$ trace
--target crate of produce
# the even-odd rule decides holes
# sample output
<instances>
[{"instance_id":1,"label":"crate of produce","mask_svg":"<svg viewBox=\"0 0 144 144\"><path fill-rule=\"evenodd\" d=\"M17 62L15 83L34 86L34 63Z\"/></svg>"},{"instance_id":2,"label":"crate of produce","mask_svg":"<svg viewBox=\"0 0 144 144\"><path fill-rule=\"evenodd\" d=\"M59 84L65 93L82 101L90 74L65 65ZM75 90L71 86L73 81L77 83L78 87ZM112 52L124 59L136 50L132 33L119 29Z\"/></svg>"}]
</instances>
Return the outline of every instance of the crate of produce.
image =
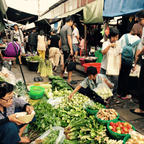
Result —
<instances>
[{"instance_id":1,"label":"crate of produce","mask_svg":"<svg viewBox=\"0 0 144 144\"><path fill-rule=\"evenodd\" d=\"M127 136L129 135L130 131L135 130L134 126L129 123L124 121L120 121L116 120L117 121L110 122L107 124L107 128L110 135L112 137L119 140L119 139L123 139Z\"/></svg>"},{"instance_id":2,"label":"crate of produce","mask_svg":"<svg viewBox=\"0 0 144 144\"><path fill-rule=\"evenodd\" d=\"M105 125L108 123L115 121L119 119L119 114L113 109L100 109L95 116L98 122Z\"/></svg>"},{"instance_id":3,"label":"crate of produce","mask_svg":"<svg viewBox=\"0 0 144 144\"><path fill-rule=\"evenodd\" d=\"M31 86L30 89L29 95L31 99L41 99L43 97L45 89L43 87L39 86Z\"/></svg>"},{"instance_id":4,"label":"crate of produce","mask_svg":"<svg viewBox=\"0 0 144 144\"><path fill-rule=\"evenodd\" d=\"M87 68L93 66L91 67L96 67L98 73L100 73L101 65L101 63L87 63L83 64L83 66L85 70L85 72L87 72Z\"/></svg>"}]
</instances>

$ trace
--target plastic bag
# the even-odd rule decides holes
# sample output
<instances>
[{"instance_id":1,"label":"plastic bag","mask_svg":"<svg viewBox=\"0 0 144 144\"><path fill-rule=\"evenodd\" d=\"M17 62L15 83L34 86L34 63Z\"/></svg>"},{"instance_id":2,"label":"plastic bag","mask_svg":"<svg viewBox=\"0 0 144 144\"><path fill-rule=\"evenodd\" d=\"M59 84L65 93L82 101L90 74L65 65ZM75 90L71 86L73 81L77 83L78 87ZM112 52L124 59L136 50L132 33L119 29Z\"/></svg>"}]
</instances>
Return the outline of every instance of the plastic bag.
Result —
<instances>
[{"instance_id":1,"label":"plastic bag","mask_svg":"<svg viewBox=\"0 0 144 144\"><path fill-rule=\"evenodd\" d=\"M92 91L95 91L101 98L105 100L110 97L114 95L113 94L110 88L104 83L102 83L98 84L98 86Z\"/></svg>"},{"instance_id":2,"label":"plastic bag","mask_svg":"<svg viewBox=\"0 0 144 144\"><path fill-rule=\"evenodd\" d=\"M136 70L134 72L132 69L129 75L130 76L134 77L138 77L139 79L141 67L142 66L136 65Z\"/></svg>"},{"instance_id":3,"label":"plastic bag","mask_svg":"<svg viewBox=\"0 0 144 144\"><path fill-rule=\"evenodd\" d=\"M55 107L62 103L63 97L59 97L55 98L50 98L47 102L53 106L54 107Z\"/></svg>"},{"instance_id":4,"label":"plastic bag","mask_svg":"<svg viewBox=\"0 0 144 144\"><path fill-rule=\"evenodd\" d=\"M62 144L65 138L64 129L64 128L57 126L55 127L53 127L44 133L38 138L33 142L30 144L41 144L41 140L43 140L50 134L52 130L56 130L57 131L58 129L59 133L59 134L54 144Z\"/></svg>"},{"instance_id":5,"label":"plastic bag","mask_svg":"<svg viewBox=\"0 0 144 144\"><path fill-rule=\"evenodd\" d=\"M5 81L14 85L16 85L16 79L14 73L8 70L7 68L3 67L2 66L2 71L0 73L0 77L2 77Z\"/></svg>"}]
</instances>

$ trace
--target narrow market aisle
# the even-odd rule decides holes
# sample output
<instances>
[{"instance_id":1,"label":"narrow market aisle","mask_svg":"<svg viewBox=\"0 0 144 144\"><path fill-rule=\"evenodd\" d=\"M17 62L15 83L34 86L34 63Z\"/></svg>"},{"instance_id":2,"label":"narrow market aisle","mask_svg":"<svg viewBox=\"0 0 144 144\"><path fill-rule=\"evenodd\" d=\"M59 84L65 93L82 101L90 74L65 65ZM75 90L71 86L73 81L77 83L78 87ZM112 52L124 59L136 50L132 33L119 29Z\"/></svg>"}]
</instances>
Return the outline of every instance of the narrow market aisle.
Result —
<instances>
[{"instance_id":1,"label":"narrow market aisle","mask_svg":"<svg viewBox=\"0 0 144 144\"><path fill-rule=\"evenodd\" d=\"M40 76L38 73L31 71L26 67L28 66L22 65L22 68L25 78L27 84L32 83L34 83L34 77L36 77ZM12 70L11 70L15 75L17 80L18 79L22 79L23 80L19 65L16 65L16 67L12 67ZM48 78L43 78L44 82L47 82L48 80Z\"/></svg>"}]
</instances>

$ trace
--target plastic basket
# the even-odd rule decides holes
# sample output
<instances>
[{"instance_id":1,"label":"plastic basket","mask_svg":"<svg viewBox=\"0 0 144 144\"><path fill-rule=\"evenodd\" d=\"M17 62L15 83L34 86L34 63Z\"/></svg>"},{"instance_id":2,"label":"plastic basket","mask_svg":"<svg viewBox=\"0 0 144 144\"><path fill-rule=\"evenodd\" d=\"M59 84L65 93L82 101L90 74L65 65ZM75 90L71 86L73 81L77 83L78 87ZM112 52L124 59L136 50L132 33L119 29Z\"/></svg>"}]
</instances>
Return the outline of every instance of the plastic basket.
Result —
<instances>
[{"instance_id":1,"label":"plastic basket","mask_svg":"<svg viewBox=\"0 0 144 144\"><path fill-rule=\"evenodd\" d=\"M87 108L84 109L90 114L93 115L97 114L98 110L94 110Z\"/></svg>"},{"instance_id":2,"label":"plastic basket","mask_svg":"<svg viewBox=\"0 0 144 144\"><path fill-rule=\"evenodd\" d=\"M119 118L119 114L117 113L118 114L116 118L117 119L109 120L102 120L97 117L97 113L95 116L98 122L102 124L107 125L108 123L117 121Z\"/></svg>"},{"instance_id":3,"label":"plastic basket","mask_svg":"<svg viewBox=\"0 0 144 144\"><path fill-rule=\"evenodd\" d=\"M119 134L115 132L114 132L109 128L110 124L110 121L107 125L107 128L109 133L111 137L117 139L118 140L123 139L130 134ZM135 130L134 126L132 124L132 129ZM117 120L115 121L114 122L114 123L118 122L118 120ZM119 121L121 122L126 122L124 121Z\"/></svg>"},{"instance_id":4,"label":"plastic basket","mask_svg":"<svg viewBox=\"0 0 144 144\"><path fill-rule=\"evenodd\" d=\"M101 63L103 58L103 53L102 55L101 50L97 50L95 53L95 55L97 58L96 62L99 63Z\"/></svg>"},{"instance_id":5,"label":"plastic basket","mask_svg":"<svg viewBox=\"0 0 144 144\"><path fill-rule=\"evenodd\" d=\"M100 73L101 65L101 63L86 63L84 64L83 64L85 71L86 72L87 72L87 68L91 66L94 67L96 67L98 73Z\"/></svg>"},{"instance_id":6,"label":"plastic basket","mask_svg":"<svg viewBox=\"0 0 144 144\"><path fill-rule=\"evenodd\" d=\"M29 95L31 99L41 99L43 97L45 89L43 87L39 86L31 86L30 89Z\"/></svg>"},{"instance_id":7,"label":"plastic basket","mask_svg":"<svg viewBox=\"0 0 144 144\"><path fill-rule=\"evenodd\" d=\"M132 137L128 134L127 135L124 139L123 142L123 144L127 144L126 143L128 140L129 139Z\"/></svg>"},{"instance_id":8,"label":"plastic basket","mask_svg":"<svg viewBox=\"0 0 144 144\"><path fill-rule=\"evenodd\" d=\"M82 66L85 62L85 58L80 58L80 62Z\"/></svg>"}]
</instances>

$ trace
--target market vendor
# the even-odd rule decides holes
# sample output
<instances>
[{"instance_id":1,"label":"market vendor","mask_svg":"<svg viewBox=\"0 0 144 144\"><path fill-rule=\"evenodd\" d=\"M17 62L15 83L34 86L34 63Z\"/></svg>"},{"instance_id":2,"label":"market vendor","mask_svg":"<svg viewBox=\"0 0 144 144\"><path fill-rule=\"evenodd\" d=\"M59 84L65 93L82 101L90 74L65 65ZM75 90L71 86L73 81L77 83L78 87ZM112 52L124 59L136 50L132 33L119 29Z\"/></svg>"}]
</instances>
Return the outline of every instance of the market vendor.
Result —
<instances>
[{"instance_id":1,"label":"market vendor","mask_svg":"<svg viewBox=\"0 0 144 144\"><path fill-rule=\"evenodd\" d=\"M25 111L29 114L31 114L33 110L34 110L32 106L31 106L27 103L21 99L19 98L14 98L13 95L14 86L13 85L6 82L0 82L0 144L8 144L25 143L30 143L30 141L28 137L22 137L22 135L27 125L28 124L25 124L16 118L16 113L15 115L16 110L18 113L18 109L22 109L20 110Z\"/></svg>"},{"instance_id":2,"label":"market vendor","mask_svg":"<svg viewBox=\"0 0 144 144\"><path fill-rule=\"evenodd\" d=\"M113 88L113 84L107 79L105 75L101 74L97 74L97 69L94 67L88 67L87 72L88 77L83 80L74 90L71 94L70 93L69 99L72 99L73 95L78 91L83 94L88 96L90 98L96 102L98 102L102 104L106 105L106 104L103 99L99 96L93 91L98 85L100 83L104 82L109 88Z\"/></svg>"}]
</instances>

